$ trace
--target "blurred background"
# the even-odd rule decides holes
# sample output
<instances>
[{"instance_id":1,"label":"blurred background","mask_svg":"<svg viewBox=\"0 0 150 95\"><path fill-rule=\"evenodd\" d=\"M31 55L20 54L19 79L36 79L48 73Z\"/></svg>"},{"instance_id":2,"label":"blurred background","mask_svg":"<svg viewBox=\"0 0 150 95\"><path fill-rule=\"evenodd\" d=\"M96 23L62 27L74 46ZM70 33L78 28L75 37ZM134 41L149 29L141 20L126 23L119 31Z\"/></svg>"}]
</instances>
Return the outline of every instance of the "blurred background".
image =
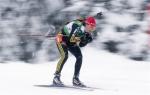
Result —
<instances>
[{"instance_id":1,"label":"blurred background","mask_svg":"<svg viewBox=\"0 0 150 95\"><path fill-rule=\"evenodd\" d=\"M55 60L59 58L59 53L56 47L54 39L50 38L47 38L43 36L29 36L32 35L45 35L48 33L51 35L55 35L61 28L67 22L75 19L81 16L85 16L94 15L99 12L102 12L103 14L101 18L97 19L97 31L93 34L94 38L94 42L89 45L98 49L121 55L134 60L141 61L150 61L150 4L150 0L0 0L0 62L4 63L8 61L24 61L30 63L35 63L39 61L51 61Z\"/></svg>"}]
</instances>

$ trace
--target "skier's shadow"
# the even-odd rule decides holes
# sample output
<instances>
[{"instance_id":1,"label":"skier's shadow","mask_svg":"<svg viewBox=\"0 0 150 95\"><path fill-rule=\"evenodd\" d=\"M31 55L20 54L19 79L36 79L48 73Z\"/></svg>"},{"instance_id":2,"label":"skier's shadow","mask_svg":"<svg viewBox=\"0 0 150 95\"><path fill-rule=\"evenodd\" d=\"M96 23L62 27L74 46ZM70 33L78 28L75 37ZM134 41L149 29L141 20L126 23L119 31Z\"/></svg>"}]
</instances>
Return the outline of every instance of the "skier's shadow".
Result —
<instances>
[{"instance_id":1,"label":"skier's shadow","mask_svg":"<svg viewBox=\"0 0 150 95\"><path fill-rule=\"evenodd\" d=\"M90 91L94 91L94 88L84 88L71 86L61 86L47 85L33 85L36 87L48 88L57 89L64 89L62 90L67 89L77 90Z\"/></svg>"}]
</instances>

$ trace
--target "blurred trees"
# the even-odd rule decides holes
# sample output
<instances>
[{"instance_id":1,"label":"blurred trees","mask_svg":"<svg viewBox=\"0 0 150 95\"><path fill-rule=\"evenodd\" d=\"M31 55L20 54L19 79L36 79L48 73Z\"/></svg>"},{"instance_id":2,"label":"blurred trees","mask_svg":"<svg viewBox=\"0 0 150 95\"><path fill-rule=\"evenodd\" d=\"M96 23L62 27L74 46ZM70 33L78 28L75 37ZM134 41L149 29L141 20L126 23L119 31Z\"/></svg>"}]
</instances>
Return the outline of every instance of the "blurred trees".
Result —
<instances>
[{"instance_id":1,"label":"blurred trees","mask_svg":"<svg viewBox=\"0 0 150 95\"><path fill-rule=\"evenodd\" d=\"M35 62L38 60L55 60L59 54L56 47L54 40L50 40L49 38L41 37L22 36L17 34L27 34L25 35L39 34L44 35L50 30L49 34L55 35L61 28L66 22L70 21L79 17L80 16L84 16L93 15L101 11L103 12L103 16L101 19L97 19L97 30L94 34L95 41L90 45L107 50L111 52L122 54L134 59L139 59L144 60L148 58L148 54L147 40L147 36L145 32L147 28L147 19L148 17L146 12L143 12L146 10L145 7L148 1L143 0L139 1L135 0L55 0L55 2L52 0L0 0L0 22L1 20L0 27L0 61L17 60L22 60L28 62ZM131 48L132 44L137 46L139 48L134 52L134 46L132 50ZM137 41L136 37L140 37L146 39Z\"/></svg>"}]
</instances>

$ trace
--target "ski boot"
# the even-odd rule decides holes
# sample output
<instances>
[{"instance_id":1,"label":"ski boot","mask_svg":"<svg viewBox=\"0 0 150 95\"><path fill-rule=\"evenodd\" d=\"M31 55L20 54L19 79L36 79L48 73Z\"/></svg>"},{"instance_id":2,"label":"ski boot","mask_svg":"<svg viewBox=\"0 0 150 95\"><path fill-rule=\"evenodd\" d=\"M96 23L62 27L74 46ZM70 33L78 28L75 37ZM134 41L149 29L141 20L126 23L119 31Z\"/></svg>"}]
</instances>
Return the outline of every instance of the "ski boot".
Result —
<instances>
[{"instance_id":1,"label":"ski boot","mask_svg":"<svg viewBox=\"0 0 150 95\"><path fill-rule=\"evenodd\" d=\"M58 86L63 87L64 85L60 79L60 75L55 75L55 77L53 79L53 84L54 86Z\"/></svg>"},{"instance_id":2,"label":"ski boot","mask_svg":"<svg viewBox=\"0 0 150 95\"><path fill-rule=\"evenodd\" d=\"M74 77L73 80L73 86L83 87L87 87L78 79L80 78Z\"/></svg>"}]
</instances>

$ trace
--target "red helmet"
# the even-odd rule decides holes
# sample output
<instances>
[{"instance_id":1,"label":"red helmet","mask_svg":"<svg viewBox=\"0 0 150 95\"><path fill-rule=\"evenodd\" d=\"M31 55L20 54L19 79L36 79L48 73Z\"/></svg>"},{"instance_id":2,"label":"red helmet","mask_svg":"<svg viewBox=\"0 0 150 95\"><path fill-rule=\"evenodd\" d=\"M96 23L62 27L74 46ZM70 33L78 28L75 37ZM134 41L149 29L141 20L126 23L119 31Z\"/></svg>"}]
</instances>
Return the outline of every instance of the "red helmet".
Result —
<instances>
[{"instance_id":1,"label":"red helmet","mask_svg":"<svg viewBox=\"0 0 150 95\"><path fill-rule=\"evenodd\" d=\"M93 26L96 26L96 22L94 17L90 16L85 19L85 23Z\"/></svg>"}]
</instances>

